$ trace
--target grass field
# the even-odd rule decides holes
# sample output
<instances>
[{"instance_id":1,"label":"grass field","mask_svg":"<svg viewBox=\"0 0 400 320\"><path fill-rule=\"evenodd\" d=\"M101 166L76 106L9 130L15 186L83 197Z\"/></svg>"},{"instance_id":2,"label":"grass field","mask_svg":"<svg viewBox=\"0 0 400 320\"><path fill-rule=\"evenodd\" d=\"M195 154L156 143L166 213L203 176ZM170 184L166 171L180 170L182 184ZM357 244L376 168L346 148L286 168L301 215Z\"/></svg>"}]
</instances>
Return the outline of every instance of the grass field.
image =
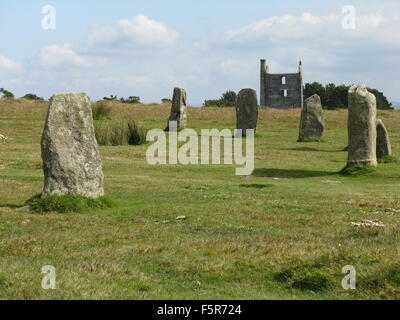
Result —
<instances>
[{"instance_id":1,"label":"grass field","mask_svg":"<svg viewBox=\"0 0 400 320\"><path fill-rule=\"evenodd\" d=\"M400 210L400 164L382 164L377 171L367 176L345 177L337 173L346 165L347 114L345 110L325 112L327 128L323 142L297 143L300 110L288 111L261 109L255 142L256 168L250 177L235 176L234 165L185 166L181 165L150 166L145 159L147 145L135 146L101 147L106 195L117 203L115 208L79 213L57 213L39 214L16 211L28 199L41 192L43 184L39 143L48 103L19 100L13 102L2 100L0 104L0 133L10 138L0 141L0 299L396 299L400 298ZM165 128L169 110L167 105L138 105L112 104L112 117L116 119L131 116L146 128ZM235 108L188 108L188 125L198 131L203 128L235 128ZM380 111L379 116L388 128L395 156L400 157L400 111ZM57 271L57 290L43 290L41 268L45 265L54 265ZM342 267L353 265L357 271L357 290L342 289ZM383 221L385 228L361 229L350 225L365 219ZM187 220L177 221L176 216L187 216Z\"/></svg>"}]
</instances>

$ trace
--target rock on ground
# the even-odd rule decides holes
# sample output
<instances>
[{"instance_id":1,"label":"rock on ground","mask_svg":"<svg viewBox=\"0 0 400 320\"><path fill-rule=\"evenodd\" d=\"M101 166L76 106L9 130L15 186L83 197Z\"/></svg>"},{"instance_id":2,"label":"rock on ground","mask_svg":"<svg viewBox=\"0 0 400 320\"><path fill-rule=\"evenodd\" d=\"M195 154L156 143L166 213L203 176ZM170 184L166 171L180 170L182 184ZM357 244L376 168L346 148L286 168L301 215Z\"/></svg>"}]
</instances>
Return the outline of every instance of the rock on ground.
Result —
<instances>
[{"instance_id":1,"label":"rock on ground","mask_svg":"<svg viewBox=\"0 0 400 320\"><path fill-rule=\"evenodd\" d=\"M377 157L378 159L382 158L386 156L391 156L392 154L391 146L389 136L386 128L383 122L380 118L379 120L378 118L376 126L377 130L376 151Z\"/></svg>"},{"instance_id":2,"label":"rock on ground","mask_svg":"<svg viewBox=\"0 0 400 320\"><path fill-rule=\"evenodd\" d=\"M246 134L246 129L252 129L256 131L257 122L258 118L258 106L257 93L255 89L246 88L248 89L242 89L238 94L236 100L236 108L237 124L236 128L242 130L242 134Z\"/></svg>"},{"instance_id":3,"label":"rock on ground","mask_svg":"<svg viewBox=\"0 0 400 320\"><path fill-rule=\"evenodd\" d=\"M305 141L308 139L318 139L322 138L325 126L323 116L323 112L320 97L316 94L305 100L304 106L301 113L300 127L299 134L299 141Z\"/></svg>"},{"instance_id":4,"label":"rock on ground","mask_svg":"<svg viewBox=\"0 0 400 320\"><path fill-rule=\"evenodd\" d=\"M376 130L376 97L368 91L365 85L354 85L349 90L348 97L349 101L348 112L348 138L349 142L348 151L348 166L365 166L363 165L377 166L376 149L376 139L377 135Z\"/></svg>"},{"instance_id":5,"label":"rock on ground","mask_svg":"<svg viewBox=\"0 0 400 320\"><path fill-rule=\"evenodd\" d=\"M53 195L78 195L95 198L104 195L102 165L97 143L94 132L91 103L89 97L83 93L78 94L63 94L55 95L51 97L47 116L41 142L44 176L44 186L42 197Z\"/></svg>"}]
</instances>

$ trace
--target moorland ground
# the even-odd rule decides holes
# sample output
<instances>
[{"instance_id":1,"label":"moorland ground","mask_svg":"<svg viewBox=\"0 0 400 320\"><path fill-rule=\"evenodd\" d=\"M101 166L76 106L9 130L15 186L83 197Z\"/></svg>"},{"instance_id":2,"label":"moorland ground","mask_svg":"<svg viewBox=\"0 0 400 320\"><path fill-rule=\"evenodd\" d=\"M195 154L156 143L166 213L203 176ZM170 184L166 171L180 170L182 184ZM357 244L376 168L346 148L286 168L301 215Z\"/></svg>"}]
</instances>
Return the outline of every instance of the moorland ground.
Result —
<instances>
[{"instance_id":1,"label":"moorland ground","mask_svg":"<svg viewBox=\"0 0 400 320\"><path fill-rule=\"evenodd\" d=\"M28 199L42 191L43 177L40 153L40 139L48 103L23 100L0 100L0 133L10 138L0 141L0 299L315 299L400 299L400 263L399 259L400 227L399 198L400 164L381 164L376 172L358 177L346 177L337 173L346 165L347 125L347 110L324 111L327 127L323 142L297 143L300 110L276 110L264 108L260 110L257 136L255 140L255 169L251 177L235 176L235 165L174 165L152 166L146 162L145 155L148 145L134 146L100 146L105 178L105 193L117 204L113 208L76 213L53 213L41 214L16 211ZM111 116L115 119L132 117L146 128L164 128L170 110L168 105L134 105L111 103ZM204 128L235 128L235 108L188 108L188 125L198 131ZM378 115L388 128L395 156L400 156L400 111L379 111ZM41 268L45 265L54 265L57 271L57 290L43 290ZM357 290L344 290L341 285L342 267L353 265L357 271ZM377 219L386 224L384 228L365 229L355 228L350 223ZM175 218L183 215L188 219L179 222Z\"/></svg>"}]
</instances>

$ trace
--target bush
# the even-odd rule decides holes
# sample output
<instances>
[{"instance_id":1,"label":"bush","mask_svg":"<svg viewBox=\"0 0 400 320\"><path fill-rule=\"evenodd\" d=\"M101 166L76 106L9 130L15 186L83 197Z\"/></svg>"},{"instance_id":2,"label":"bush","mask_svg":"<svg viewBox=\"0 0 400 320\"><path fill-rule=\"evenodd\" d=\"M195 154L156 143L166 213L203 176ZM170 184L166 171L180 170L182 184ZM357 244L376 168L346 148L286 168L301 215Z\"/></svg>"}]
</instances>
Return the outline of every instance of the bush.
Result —
<instances>
[{"instance_id":1,"label":"bush","mask_svg":"<svg viewBox=\"0 0 400 320\"><path fill-rule=\"evenodd\" d=\"M146 138L147 130L140 126L133 120L129 120L127 121L115 121L111 122L95 123L95 133L96 139L99 145L106 146L113 145L111 146L126 145L140 145L146 143Z\"/></svg>"},{"instance_id":2,"label":"bush","mask_svg":"<svg viewBox=\"0 0 400 320\"><path fill-rule=\"evenodd\" d=\"M93 104L92 107L93 119L96 120L102 120L111 119L110 115L111 111L111 109L105 102L101 101Z\"/></svg>"},{"instance_id":3,"label":"bush","mask_svg":"<svg viewBox=\"0 0 400 320\"><path fill-rule=\"evenodd\" d=\"M4 89L5 88L0 88L0 93L4 94L3 95L2 97L4 98L8 98L13 99L15 97L14 94L9 91Z\"/></svg>"},{"instance_id":4,"label":"bush","mask_svg":"<svg viewBox=\"0 0 400 320\"><path fill-rule=\"evenodd\" d=\"M237 96L236 92L232 91L233 90L229 90L222 94L223 95L219 98L221 99L217 99L205 100L203 104L203 105L207 107L214 106L216 107L233 106L235 105L236 98Z\"/></svg>"},{"instance_id":5,"label":"bush","mask_svg":"<svg viewBox=\"0 0 400 320\"><path fill-rule=\"evenodd\" d=\"M44 98L39 97L35 94L29 93L27 94L22 97L23 99L32 100L37 100L44 101Z\"/></svg>"},{"instance_id":6,"label":"bush","mask_svg":"<svg viewBox=\"0 0 400 320\"><path fill-rule=\"evenodd\" d=\"M26 204L31 206L34 212L40 213L53 212L63 213L72 212L84 212L90 210L112 208L115 204L111 200L106 197L92 198L74 195L55 195L42 198L40 193L39 194L26 201Z\"/></svg>"},{"instance_id":7,"label":"bush","mask_svg":"<svg viewBox=\"0 0 400 320\"><path fill-rule=\"evenodd\" d=\"M161 102L164 104L166 103L170 103L173 101L171 99L167 98L163 98L162 100L161 98Z\"/></svg>"}]
</instances>

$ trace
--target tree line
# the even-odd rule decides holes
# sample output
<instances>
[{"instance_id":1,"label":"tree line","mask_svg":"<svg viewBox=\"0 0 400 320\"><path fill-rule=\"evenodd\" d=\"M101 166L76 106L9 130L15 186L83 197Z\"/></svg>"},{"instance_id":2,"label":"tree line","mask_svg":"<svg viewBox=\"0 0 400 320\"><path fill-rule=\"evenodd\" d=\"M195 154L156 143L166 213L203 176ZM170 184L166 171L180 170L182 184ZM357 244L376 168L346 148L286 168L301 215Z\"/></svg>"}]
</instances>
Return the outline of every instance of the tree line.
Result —
<instances>
[{"instance_id":1,"label":"tree line","mask_svg":"<svg viewBox=\"0 0 400 320\"><path fill-rule=\"evenodd\" d=\"M350 86L342 85L336 86L335 84L331 83L324 86L316 81L312 83L305 83L304 90L303 94L305 99L312 96L312 95L317 94L320 96L322 105L325 109L332 110L340 108L348 108L348 93ZM383 93L376 89L368 88L368 91L374 94L376 98L377 102L377 108L380 109L393 110L392 104L388 100Z\"/></svg>"},{"instance_id":2,"label":"tree line","mask_svg":"<svg viewBox=\"0 0 400 320\"><path fill-rule=\"evenodd\" d=\"M306 83L304 87L304 100L315 94L320 96L322 105L324 109L333 110L343 108L348 108L348 93L350 86L344 85L336 85L332 83L325 85L325 86L317 82ZM234 106L237 94L232 90L228 90L218 99L205 100L202 106L227 107ZM394 109L383 93L376 89L368 88L369 91L374 94L377 100L377 109L383 109L390 110Z\"/></svg>"}]
</instances>

